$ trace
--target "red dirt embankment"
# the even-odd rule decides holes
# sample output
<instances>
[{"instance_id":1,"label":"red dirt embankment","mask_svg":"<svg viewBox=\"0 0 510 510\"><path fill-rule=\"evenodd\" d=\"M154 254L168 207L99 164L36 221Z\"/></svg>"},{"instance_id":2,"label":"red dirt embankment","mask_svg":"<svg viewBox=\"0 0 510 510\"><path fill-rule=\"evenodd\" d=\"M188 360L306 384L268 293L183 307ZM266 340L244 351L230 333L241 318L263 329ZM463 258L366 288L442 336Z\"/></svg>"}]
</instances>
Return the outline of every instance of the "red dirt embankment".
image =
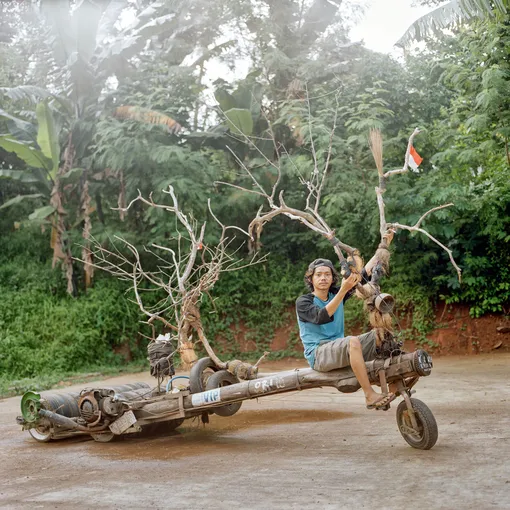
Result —
<instances>
[{"instance_id":1,"label":"red dirt embankment","mask_svg":"<svg viewBox=\"0 0 510 510\"><path fill-rule=\"evenodd\" d=\"M510 352L510 318L502 314L489 314L479 318L472 318L469 314L469 307L462 305L451 305L446 307L442 306L438 307L436 314L436 327L427 337L430 343L426 346L426 350L437 355L465 355L493 352L491 351ZM289 349L291 335L296 329L296 319L292 309L288 324L277 329L271 341L270 347L271 351L283 351ZM254 341L246 339L247 328L242 324L237 324L235 328L235 335L242 351L247 353L255 351L257 347ZM406 342L405 349L411 351L418 347L414 342ZM407 320L402 320L400 325L403 329ZM361 332L355 330L346 333L357 334Z\"/></svg>"},{"instance_id":2,"label":"red dirt embankment","mask_svg":"<svg viewBox=\"0 0 510 510\"><path fill-rule=\"evenodd\" d=\"M479 318L472 318L469 314L469 306L450 306L445 309L440 308L436 316L436 328L428 338L439 346L436 351L440 354L472 354L487 353L496 350L500 352L510 352L510 318L502 314L488 314Z\"/></svg>"}]
</instances>

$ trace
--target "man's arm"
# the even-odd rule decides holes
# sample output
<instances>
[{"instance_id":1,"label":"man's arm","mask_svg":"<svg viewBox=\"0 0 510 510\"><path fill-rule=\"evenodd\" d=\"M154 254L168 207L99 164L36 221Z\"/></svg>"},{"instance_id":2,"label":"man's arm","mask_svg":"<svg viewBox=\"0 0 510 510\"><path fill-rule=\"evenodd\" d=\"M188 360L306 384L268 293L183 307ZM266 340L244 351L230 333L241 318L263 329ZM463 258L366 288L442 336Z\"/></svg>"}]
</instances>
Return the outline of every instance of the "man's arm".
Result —
<instances>
[{"instance_id":1,"label":"man's arm","mask_svg":"<svg viewBox=\"0 0 510 510\"><path fill-rule=\"evenodd\" d=\"M298 298L296 302L296 310L299 320L319 325L329 323L333 320L328 314L326 309L318 306L314 303L314 294L307 294Z\"/></svg>"},{"instance_id":2,"label":"man's arm","mask_svg":"<svg viewBox=\"0 0 510 510\"><path fill-rule=\"evenodd\" d=\"M340 305L343 301L348 292L356 286L359 282L362 276L352 271L350 276L342 280L341 286L338 292L334 297L325 307L325 309L330 317L332 317Z\"/></svg>"},{"instance_id":3,"label":"man's arm","mask_svg":"<svg viewBox=\"0 0 510 510\"><path fill-rule=\"evenodd\" d=\"M334 314L342 302L349 291L356 286L359 281L360 275L353 272L348 278L343 280L340 288L332 300L324 307L317 306L314 302L314 294L311 293L298 298L296 302L296 310L298 317L301 321L320 325L332 322Z\"/></svg>"}]
</instances>

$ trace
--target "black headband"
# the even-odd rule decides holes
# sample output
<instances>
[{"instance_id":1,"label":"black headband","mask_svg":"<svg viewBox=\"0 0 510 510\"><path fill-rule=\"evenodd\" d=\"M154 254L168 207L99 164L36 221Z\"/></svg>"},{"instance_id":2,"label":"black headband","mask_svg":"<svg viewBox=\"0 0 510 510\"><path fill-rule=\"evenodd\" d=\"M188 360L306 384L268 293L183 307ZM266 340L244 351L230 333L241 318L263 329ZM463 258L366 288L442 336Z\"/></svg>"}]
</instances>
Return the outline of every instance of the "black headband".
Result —
<instances>
[{"instance_id":1,"label":"black headband","mask_svg":"<svg viewBox=\"0 0 510 510\"><path fill-rule=\"evenodd\" d=\"M320 258L315 260L310 264L308 268L310 271L322 266L329 267L333 272L335 269L333 263L329 260Z\"/></svg>"}]
</instances>

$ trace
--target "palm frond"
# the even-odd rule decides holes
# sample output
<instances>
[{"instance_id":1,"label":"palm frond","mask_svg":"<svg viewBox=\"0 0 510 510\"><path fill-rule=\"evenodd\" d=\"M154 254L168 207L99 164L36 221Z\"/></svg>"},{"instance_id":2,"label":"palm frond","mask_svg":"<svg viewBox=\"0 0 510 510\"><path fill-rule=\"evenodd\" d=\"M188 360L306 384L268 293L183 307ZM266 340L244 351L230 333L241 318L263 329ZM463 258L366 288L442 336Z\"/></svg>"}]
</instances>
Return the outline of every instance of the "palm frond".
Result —
<instances>
[{"instance_id":1,"label":"palm frond","mask_svg":"<svg viewBox=\"0 0 510 510\"><path fill-rule=\"evenodd\" d=\"M27 100L31 103L36 104L42 100L47 99L54 96L50 92L43 88L35 86L27 85L12 87L0 87L0 93L15 101Z\"/></svg>"},{"instance_id":2,"label":"palm frond","mask_svg":"<svg viewBox=\"0 0 510 510\"><path fill-rule=\"evenodd\" d=\"M14 101L27 101L31 104L36 105L42 101L47 100L51 102L54 101L58 103L64 108L66 112L73 116L74 110L70 101L63 97L52 93L41 87L26 85L14 87L0 87L0 95L3 95Z\"/></svg>"},{"instance_id":3,"label":"palm frond","mask_svg":"<svg viewBox=\"0 0 510 510\"><path fill-rule=\"evenodd\" d=\"M469 22L476 18L483 19L507 13L510 4L510 0L451 0L446 4L436 8L429 13L419 18L409 27L401 38L397 41L396 46L407 47L411 42L422 40L428 36L439 33L446 28L450 28L465 23Z\"/></svg>"}]
</instances>

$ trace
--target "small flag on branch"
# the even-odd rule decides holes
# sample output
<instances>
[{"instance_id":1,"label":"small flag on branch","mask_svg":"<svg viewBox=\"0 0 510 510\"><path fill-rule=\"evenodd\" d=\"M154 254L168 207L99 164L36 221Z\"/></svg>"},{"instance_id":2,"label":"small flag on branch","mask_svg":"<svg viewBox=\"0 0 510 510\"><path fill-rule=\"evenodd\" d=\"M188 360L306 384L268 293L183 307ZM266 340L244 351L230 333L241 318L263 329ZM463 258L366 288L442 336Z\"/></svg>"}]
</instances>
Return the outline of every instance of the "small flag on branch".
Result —
<instances>
[{"instance_id":1,"label":"small flag on branch","mask_svg":"<svg viewBox=\"0 0 510 510\"><path fill-rule=\"evenodd\" d=\"M409 165L412 169L416 171L423 160L423 159L417 152L412 145L410 148L409 161Z\"/></svg>"}]
</instances>

